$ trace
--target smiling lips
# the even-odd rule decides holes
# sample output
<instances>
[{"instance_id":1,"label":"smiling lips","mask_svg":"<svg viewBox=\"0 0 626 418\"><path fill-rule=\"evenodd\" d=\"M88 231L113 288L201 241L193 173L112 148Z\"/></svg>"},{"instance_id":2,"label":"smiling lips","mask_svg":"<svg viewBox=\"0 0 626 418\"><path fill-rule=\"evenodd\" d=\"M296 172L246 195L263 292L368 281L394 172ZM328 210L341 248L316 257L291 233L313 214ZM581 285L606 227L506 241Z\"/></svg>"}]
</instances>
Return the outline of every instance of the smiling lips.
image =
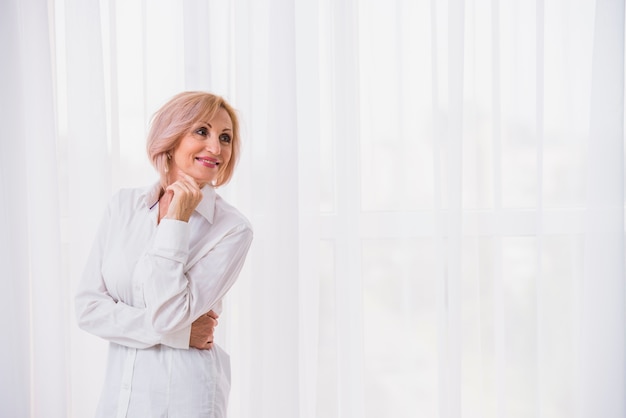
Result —
<instances>
[{"instance_id":1,"label":"smiling lips","mask_svg":"<svg viewBox=\"0 0 626 418\"><path fill-rule=\"evenodd\" d=\"M212 168L218 165L219 165L219 160L209 157L196 157L196 160L206 167Z\"/></svg>"}]
</instances>

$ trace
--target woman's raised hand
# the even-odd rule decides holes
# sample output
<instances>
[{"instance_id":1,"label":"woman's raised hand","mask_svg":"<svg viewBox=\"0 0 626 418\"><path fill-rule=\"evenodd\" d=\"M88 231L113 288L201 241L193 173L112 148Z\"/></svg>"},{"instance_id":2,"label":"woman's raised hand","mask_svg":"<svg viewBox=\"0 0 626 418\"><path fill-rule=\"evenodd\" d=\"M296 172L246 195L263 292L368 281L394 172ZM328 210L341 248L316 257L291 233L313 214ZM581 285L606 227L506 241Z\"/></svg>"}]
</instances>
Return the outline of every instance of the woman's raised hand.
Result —
<instances>
[{"instance_id":1,"label":"woman's raised hand","mask_svg":"<svg viewBox=\"0 0 626 418\"><path fill-rule=\"evenodd\" d=\"M179 170L178 179L167 187L165 191L166 194L171 194L171 198L167 212L165 217L171 219L176 219L187 223L196 207L202 199L202 193L200 188L195 179Z\"/></svg>"}]
</instances>

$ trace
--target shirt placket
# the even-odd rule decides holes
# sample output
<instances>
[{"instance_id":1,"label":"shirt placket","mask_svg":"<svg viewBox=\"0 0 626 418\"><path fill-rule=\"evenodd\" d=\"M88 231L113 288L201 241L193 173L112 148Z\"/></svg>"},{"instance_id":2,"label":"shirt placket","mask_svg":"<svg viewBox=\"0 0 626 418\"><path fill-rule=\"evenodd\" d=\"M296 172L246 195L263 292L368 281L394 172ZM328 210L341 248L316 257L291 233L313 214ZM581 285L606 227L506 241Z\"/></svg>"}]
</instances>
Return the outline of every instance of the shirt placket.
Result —
<instances>
[{"instance_id":1,"label":"shirt placket","mask_svg":"<svg viewBox=\"0 0 626 418\"><path fill-rule=\"evenodd\" d=\"M137 349L133 348L129 348L126 354L126 358L125 358L121 384L118 402L117 418L125 418L127 413L132 389L132 382Z\"/></svg>"}]
</instances>

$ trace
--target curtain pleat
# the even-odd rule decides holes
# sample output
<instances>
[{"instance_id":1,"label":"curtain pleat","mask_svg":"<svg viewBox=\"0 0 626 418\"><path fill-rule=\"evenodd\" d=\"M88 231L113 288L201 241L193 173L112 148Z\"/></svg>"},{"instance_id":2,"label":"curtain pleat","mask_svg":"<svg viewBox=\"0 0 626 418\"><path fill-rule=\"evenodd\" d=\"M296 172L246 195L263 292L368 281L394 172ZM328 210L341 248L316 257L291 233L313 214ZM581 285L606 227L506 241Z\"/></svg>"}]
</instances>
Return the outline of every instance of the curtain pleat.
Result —
<instances>
[{"instance_id":1,"label":"curtain pleat","mask_svg":"<svg viewBox=\"0 0 626 418\"><path fill-rule=\"evenodd\" d=\"M624 91L624 2L601 0L596 3L594 29L589 134L587 148L587 196L585 221L583 295L581 318L582 376L581 394L582 417L596 416L618 417L626 415L625 384L626 365L624 361L626 319L625 315L624 260Z\"/></svg>"},{"instance_id":2,"label":"curtain pleat","mask_svg":"<svg viewBox=\"0 0 626 418\"><path fill-rule=\"evenodd\" d=\"M119 111L120 107L120 85L118 75L119 56L118 55L118 43L117 8L117 0L112 0L108 2L101 3L103 15L103 42L107 47L103 53L104 67L105 99L107 98L107 105L106 114L108 118L108 125L107 138L110 149L111 171L111 183L114 188L121 184L123 176L121 160L120 125L121 116ZM104 37L108 35L108 40Z\"/></svg>"},{"instance_id":3,"label":"curtain pleat","mask_svg":"<svg viewBox=\"0 0 626 418\"><path fill-rule=\"evenodd\" d=\"M463 171L464 103L464 70L465 2L462 0L448 1L447 10L448 46L447 90L448 94L446 114L447 118L445 149L446 182L445 187L447 199L446 229L444 237L445 305L445 318L444 322L445 344L440 349L440 360L447 375L439 377L446 383L445 392L440 393L440 416L453 418L461 416L461 359L463 350L462 329L462 314L463 296L461 287L462 270L461 266L463 225L462 221L463 183L462 175Z\"/></svg>"},{"instance_id":4,"label":"curtain pleat","mask_svg":"<svg viewBox=\"0 0 626 418\"><path fill-rule=\"evenodd\" d=\"M53 73L47 2L30 0L22 2L6 2L2 4L3 52L2 95L3 130L1 134L3 147L2 172L2 193L11 204L4 204L2 214L2 265L5 270L2 293L4 297L3 328L8 338L2 353L2 413L8 416L23 416L47 414L52 417L66 416L68 384L67 328L62 325L66 320L67 311L65 300L70 284L61 277L61 258L59 217L58 176L56 156L57 141L53 93Z\"/></svg>"},{"instance_id":5,"label":"curtain pleat","mask_svg":"<svg viewBox=\"0 0 626 418\"><path fill-rule=\"evenodd\" d=\"M364 344L376 344L377 329L367 329L363 319L363 309L361 273L361 245L359 241L360 183L360 166L358 156L360 152L359 138L361 122L360 116L359 91L360 76L359 63L361 47L358 37L360 9L356 0L329 3L330 30L332 34L330 64L331 78L331 96L325 105L331 108L330 119L332 140L334 148L334 176L337 228L335 243L335 284L336 315L335 319L337 348L337 395L338 405L337 416L365 416L364 386L367 378L364 371Z\"/></svg>"},{"instance_id":6,"label":"curtain pleat","mask_svg":"<svg viewBox=\"0 0 626 418\"><path fill-rule=\"evenodd\" d=\"M317 394L320 323L319 317L320 305L319 293L320 263L319 203L320 199L319 184L317 174L320 170L319 136L325 134L320 128L320 72L318 67L319 35L319 7L317 2L302 1L294 3L295 55L296 126L298 139L297 152L298 182L297 186L298 206L298 333L299 394L298 416L305 418L316 418L317 414Z\"/></svg>"},{"instance_id":7,"label":"curtain pleat","mask_svg":"<svg viewBox=\"0 0 626 418\"><path fill-rule=\"evenodd\" d=\"M447 286L445 262L445 234L443 206L444 196L444 180L441 176L445 166L442 162L444 154L445 121L442 115L440 100L440 77L441 72L438 58L440 53L437 21L439 15L443 13L438 6L436 0L431 0L430 5L431 46L430 44L432 81L431 86L431 104L433 116L433 137L432 144L433 156L434 218L436 235L434 239L434 251L437 268L434 275L437 285L437 293L438 369L437 396L438 394L437 415L448 416L448 405L447 392L448 388L447 349L448 340L447 335L447 317L446 302Z\"/></svg>"},{"instance_id":8,"label":"curtain pleat","mask_svg":"<svg viewBox=\"0 0 626 418\"><path fill-rule=\"evenodd\" d=\"M61 262L62 258L59 220L58 174L56 158L50 158L56 154L57 141L53 94L53 77L49 31L49 12L45 2L32 0L19 3L19 19L23 35L21 49L30 53L21 55L22 70L21 75L24 81L21 87L24 96L20 118L23 128L20 136L24 143L24 166L20 167L25 179L28 199L25 206L25 223L28 227L28 252L31 318L30 351L32 387L32 415L39 416L64 417L67 413L68 367L69 361L67 328L63 326L69 312L65 299L70 290L69 281L62 277ZM40 136L35 147L28 146L32 135ZM55 376L58 380L52 381L49 376Z\"/></svg>"},{"instance_id":9,"label":"curtain pleat","mask_svg":"<svg viewBox=\"0 0 626 418\"><path fill-rule=\"evenodd\" d=\"M26 53L21 47L24 42L24 26L19 1L8 1L0 3L0 47L3 53L3 63L0 67L0 84L2 91L0 95L0 107L3 118L0 124L0 134L3 150L0 154L0 188L3 196L10 200L12 204L2 203L0 215L0 259L3 270L3 280L0 280L0 290L6 299L0 317L0 324L11 342L3 344L0 359L0 384L4 390L0 391L0 402L4 413L14 416L29 416L32 410L31 397L32 374L31 353L31 311L29 251L29 229L27 223L23 222L25 210L28 206L29 193L27 187L29 180L25 168L27 161L27 145L24 123L31 120L31 115L24 115L26 98L21 93L22 83L20 75L25 70Z\"/></svg>"},{"instance_id":10,"label":"curtain pleat","mask_svg":"<svg viewBox=\"0 0 626 418\"><path fill-rule=\"evenodd\" d=\"M545 146L544 137L544 50L544 0L537 0L535 4L535 34L536 76L535 107L537 176L536 193L537 206L536 211L536 235L535 258L536 269L535 280L535 295L536 311L535 315L536 339L535 349L536 353L535 396L536 401L534 411L535 415L539 417L543 416L545 408L543 401L544 394L547 394L544 376L542 371L546 365L544 351L546 334L544 330L544 308L546 287L544 283L546 279L543 268L545 247L544 242L544 174L544 150Z\"/></svg>"},{"instance_id":11,"label":"curtain pleat","mask_svg":"<svg viewBox=\"0 0 626 418\"><path fill-rule=\"evenodd\" d=\"M264 415L297 416L299 412L299 381L300 369L299 358L298 271L299 259L297 246L292 244L298 242L298 154L297 141L292 140L297 136L296 109L295 44L294 5L292 1L282 0L267 2L267 59L263 61L267 68L267 85L268 99L266 115L264 160L259 161L262 169L266 174L263 189L265 196L279 197L280 205L273 204L271 199L263 199L261 203L264 211L262 221L266 226L256 235L261 243L264 261L273 273L274 279L270 281L260 278L254 282L263 298L256 301L256 309L281 332L270 337L258 340L265 359L262 369L264 375L272 374L274 385L262 384L260 403L256 409ZM255 107L264 106L262 102L256 102Z\"/></svg>"},{"instance_id":12,"label":"curtain pleat","mask_svg":"<svg viewBox=\"0 0 626 418\"><path fill-rule=\"evenodd\" d=\"M493 350L494 354L493 365L490 371L492 379L491 387L493 396L491 404L495 407L488 412L496 417L505 416L505 398L507 394L507 388L505 382L505 366L506 362L505 341L506 319L504 312L504 302L502 256L502 240L501 231L496 229L492 238L491 245L493 249L492 273L493 281L493 323L494 345ZM502 218L502 127L501 104L501 77L500 30L501 26L500 15L500 1L491 0L491 67L493 80L491 86L491 120L492 152L494 204L493 216L496 221Z\"/></svg>"},{"instance_id":13,"label":"curtain pleat","mask_svg":"<svg viewBox=\"0 0 626 418\"><path fill-rule=\"evenodd\" d=\"M65 229L63 257L67 260L64 272L70 285L63 302L68 309L68 315L71 325L74 318L73 293L81 273L97 228L111 193L111 151L107 139L108 128L106 114L100 11L99 2L95 0L83 1L66 0L63 4L65 44L56 46L63 49L66 62L64 77L66 82L63 97L65 101L56 105L65 109L67 133L61 137L58 151L61 155L62 175L59 187L64 201L60 202ZM99 392L84 389L88 384L101 385L105 370L90 367L95 358L99 364L104 361L107 344L80 331L74 326L70 326L71 344L71 375L72 393L78 394L71 397L73 415L90 417L94 412Z\"/></svg>"},{"instance_id":14,"label":"curtain pleat","mask_svg":"<svg viewBox=\"0 0 626 418\"><path fill-rule=\"evenodd\" d=\"M211 78L212 73L211 68L214 60L216 61L225 58L221 56L213 58L216 55L212 49L210 43L212 36L210 28L211 26L206 23L212 15L209 2L199 2L191 0L184 0L183 6L184 52L185 84L185 90L203 90L210 91L212 87ZM232 43L226 44L232 47Z\"/></svg>"}]
</instances>

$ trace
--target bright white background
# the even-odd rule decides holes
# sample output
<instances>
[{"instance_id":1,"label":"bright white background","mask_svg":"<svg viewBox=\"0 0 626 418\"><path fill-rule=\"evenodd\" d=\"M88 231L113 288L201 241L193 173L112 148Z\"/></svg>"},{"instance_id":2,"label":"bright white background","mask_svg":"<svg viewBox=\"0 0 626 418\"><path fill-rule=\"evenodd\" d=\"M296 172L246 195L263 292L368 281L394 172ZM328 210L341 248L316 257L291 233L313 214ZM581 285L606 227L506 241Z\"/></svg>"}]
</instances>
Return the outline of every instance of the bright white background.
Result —
<instances>
[{"instance_id":1,"label":"bright white background","mask_svg":"<svg viewBox=\"0 0 626 418\"><path fill-rule=\"evenodd\" d=\"M256 237L240 280L230 293L219 327L219 341L231 354L233 373L230 418L401 418L418 417L605 418L626 416L624 225L624 2L620 0L319 0L108 0L1 0L0 5L0 263L0 325L4 335L0 353L0 415L4 417L88 417L93 415L103 376L106 344L75 327L72 296L104 206L115 189L151 183L157 179L145 156L144 143L150 115L175 92L198 88L224 95L239 111L243 126L243 155L233 182L218 191L251 218Z\"/></svg>"}]
</instances>

